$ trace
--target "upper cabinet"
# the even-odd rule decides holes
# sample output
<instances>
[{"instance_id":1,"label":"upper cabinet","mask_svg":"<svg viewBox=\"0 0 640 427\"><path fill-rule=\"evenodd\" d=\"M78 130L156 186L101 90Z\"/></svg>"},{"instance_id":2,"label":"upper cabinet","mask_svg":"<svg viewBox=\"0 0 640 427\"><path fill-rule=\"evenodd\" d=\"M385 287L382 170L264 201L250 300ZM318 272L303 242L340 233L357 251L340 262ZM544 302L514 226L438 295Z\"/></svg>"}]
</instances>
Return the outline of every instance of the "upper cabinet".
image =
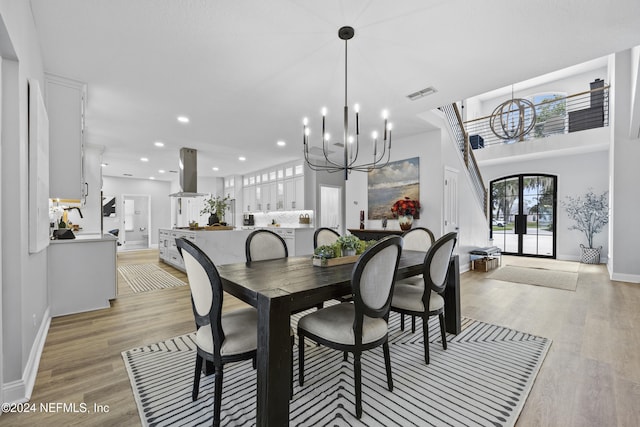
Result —
<instances>
[{"instance_id":1,"label":"upper cabinet","mask_svg":"<svg viewBox=\"0 0 640 427\"><path fill-rule=\"evenodd\" d=\"M84 202L89 190L85 177L83 148L84 140L84 117L86 101L86 84L75 80L65 78L51 74L45 74L45 95L50 127L49 141L50 141L49 157L50 183L50 198L75 199Z\"/></svg>"},{"instance_id":2,"label":"upper cabinet","mask_svg":"<svg viewBox=\"0 0 640 427\"><path fill-rule=\"evenodd\" d=\"M243 212L249 212L261 211L265 212L299 210L305 210L304 193L304 169L302 161L290 163L255 172L244 176L242 180L243 186Z\"/></svg>"}]
</instances>

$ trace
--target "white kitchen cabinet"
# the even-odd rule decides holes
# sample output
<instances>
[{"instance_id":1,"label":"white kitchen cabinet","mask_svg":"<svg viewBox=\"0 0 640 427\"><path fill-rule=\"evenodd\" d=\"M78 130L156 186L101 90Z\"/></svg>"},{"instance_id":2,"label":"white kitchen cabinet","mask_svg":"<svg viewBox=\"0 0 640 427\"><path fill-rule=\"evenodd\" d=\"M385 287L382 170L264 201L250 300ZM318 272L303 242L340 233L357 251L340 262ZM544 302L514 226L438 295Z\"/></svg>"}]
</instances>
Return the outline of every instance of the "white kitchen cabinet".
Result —
<instances>
[{"instance_id":1,"label":"white kitchen cabinet","mask_svg":"<svg viewBox=\"0 0 640 427\"><path fill-rule=\"evenodd\" d=\"M243 212L251 212L256 211L256 189L254 184L250 186L245 186L243 189Z\"/></svg>"},{"instance_id":2,"label":"white kitchen cabinet","mask_svg":"<svg viewBox=\"0 0 640 427\"><path fill-rule=\"evenodd\" d=\"M159 256L160 260L182 271L185 271L184 262L178 251L176 243L176 239L180 238L184 238L196 244L196 231L180 230L159 229L159 248L160 246Z\"/></svg>"},{"instance_id":3,"label":"white kitchen cabinet","mask_svg":"<svg viewBox=\"0 0 640 427\"><path fill-rule=\"evenodd\" d=\"M52 317L111 307L109 300L116 298L117 288L116 255L116 238L110 235L92 234L80 234L71 240L53 240L48 248L48 273L50 308Z\"/></svg>"},{"instance_id":4,"label":"white kitchen cabinet","mask_svg":"<svg viewBox=\"0 0 640 427\"><path fill-rule=\"evenodd\" d=\"M83 149L84 137L84 110L86 103L86 84L81 82L46 73L45 78L45 95L50 128L49 129L49 169L50 173L49 190L50 198L73 199L84 200L88 190L85 178Z\"/></svg>"},{"instance_id":5,"label":"white kitchen cabinet","mask_svg":"<svg viewBox=\"0 0 640 427\"><path fill-rule=\"evenodd\" d=\"M285 196L285 210L305 210L304 185L304 176L298 176L298 177L286 179L284 184Z\"/></svg>"}]
</instances>

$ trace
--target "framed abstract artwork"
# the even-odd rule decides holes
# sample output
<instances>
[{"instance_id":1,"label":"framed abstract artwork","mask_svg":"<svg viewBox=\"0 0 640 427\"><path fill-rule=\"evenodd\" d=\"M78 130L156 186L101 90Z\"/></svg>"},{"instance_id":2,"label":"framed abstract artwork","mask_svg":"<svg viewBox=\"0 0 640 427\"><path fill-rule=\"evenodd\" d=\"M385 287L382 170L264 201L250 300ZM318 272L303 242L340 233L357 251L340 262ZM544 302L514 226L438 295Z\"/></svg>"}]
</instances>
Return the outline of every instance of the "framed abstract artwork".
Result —
<instances>
[{"instance_id":1,"label":"framed abstract artwork","mask_svg":"<svg viewBox=\"0 0 640 427\"><path fill-rule=\"evenodd\" d=\"M368 173L368 183L367 187L368 197L368 220L388 219L393 218L391 207L396 201L407 197L413 200L419 201L420 195L419 164L419 157L416 157L392 162L383 168L374 170ZM414 217L419 219L419 213Z\"/></svg>"}]
</instances>

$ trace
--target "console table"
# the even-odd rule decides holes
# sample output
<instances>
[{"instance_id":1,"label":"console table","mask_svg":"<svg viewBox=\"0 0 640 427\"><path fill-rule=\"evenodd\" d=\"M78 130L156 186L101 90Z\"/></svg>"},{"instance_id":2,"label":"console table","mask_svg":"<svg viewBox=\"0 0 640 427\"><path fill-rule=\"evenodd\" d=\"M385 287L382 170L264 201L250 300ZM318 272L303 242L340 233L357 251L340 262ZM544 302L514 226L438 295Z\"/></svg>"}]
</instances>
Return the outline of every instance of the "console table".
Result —
<instances>
[{"instance_id":1,"label":"console table","mask_svg":"<svg viewBox=\"0 0 640 427\"><path fill-rule=\"evenodd\" d=\"M348 229L349 232L357 237L362 240L379 240L387 236L392 235L401 235L405 232L401 230L381 230L359 229Z\"/></svg>"}]
</instances>

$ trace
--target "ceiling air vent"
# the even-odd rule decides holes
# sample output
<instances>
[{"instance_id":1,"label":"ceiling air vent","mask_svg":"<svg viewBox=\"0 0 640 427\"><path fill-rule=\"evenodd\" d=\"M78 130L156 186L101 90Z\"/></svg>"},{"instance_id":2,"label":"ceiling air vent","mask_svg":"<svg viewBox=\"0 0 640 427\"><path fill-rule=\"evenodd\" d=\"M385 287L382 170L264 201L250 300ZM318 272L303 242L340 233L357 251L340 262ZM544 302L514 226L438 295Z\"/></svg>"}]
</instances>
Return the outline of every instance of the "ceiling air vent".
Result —
<instances>
[{"instance_id":1,"label":"ceiling air vent","mask_svg":"<svg viewBox=\"0 0 640 427\"><path fill-rule=\"evenodd\" d=\"M426 96L436 93L438 91L433 87L430 87L426 88L408 95L407 97L411 100L413 101Z\"/></svg>"}]
</instances>

